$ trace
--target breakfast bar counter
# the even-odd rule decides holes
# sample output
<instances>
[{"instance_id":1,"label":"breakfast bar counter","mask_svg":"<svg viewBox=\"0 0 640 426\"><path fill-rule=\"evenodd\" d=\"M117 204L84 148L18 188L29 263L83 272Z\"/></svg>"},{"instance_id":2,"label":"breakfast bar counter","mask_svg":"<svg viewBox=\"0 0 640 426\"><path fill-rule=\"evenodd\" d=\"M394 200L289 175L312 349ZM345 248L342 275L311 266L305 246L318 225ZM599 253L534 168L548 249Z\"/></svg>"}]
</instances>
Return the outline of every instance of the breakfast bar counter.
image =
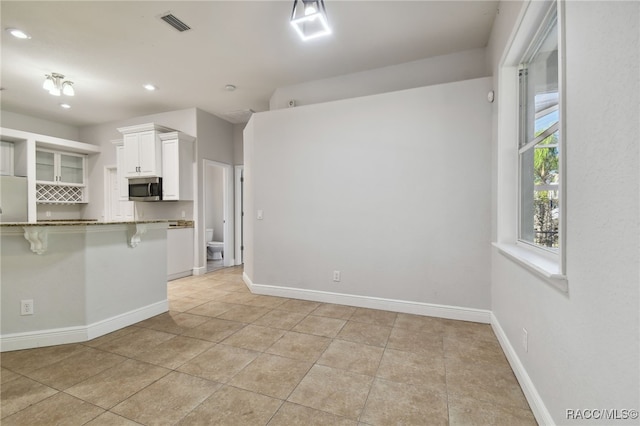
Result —
<instances>
[{"instance_id":1,"label":"breakfast bar counter","mask_svg":"<svg viewBox=\"0 0 640 426\"><path fill-rule=\"evenodd\" d=\"M1 309L0 350L6 351L90 340L156 315L168 311L167 291L166 244L168 223L165 219L129 222L57 221L0 223L0 275Z\"/></svg>"}]
</instances>

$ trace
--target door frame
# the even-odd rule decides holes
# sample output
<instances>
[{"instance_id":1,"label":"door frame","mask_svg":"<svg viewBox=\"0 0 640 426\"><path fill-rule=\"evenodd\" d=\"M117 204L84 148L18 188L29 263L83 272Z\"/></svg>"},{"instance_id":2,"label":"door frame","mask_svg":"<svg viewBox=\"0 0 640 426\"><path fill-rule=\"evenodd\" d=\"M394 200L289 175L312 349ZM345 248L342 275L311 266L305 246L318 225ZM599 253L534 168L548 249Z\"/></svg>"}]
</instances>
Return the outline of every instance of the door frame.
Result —
<instances>
[{"instance_id":1,"label":"door frame","mask_svg":"<svg viewBox=\"0 0 640 426\"><path fill-rule=\"evenodd\" d=\"M235 265L242 265L243 263L243 217L244 214L243 209L243 177L244 165L236 165L234 168L234 176L235 184L234 188L235 196L235 207L234 211L235 223Z\"/></svg>"},{"instance_id":2,"label":"door frame","mask_svg":"<svg viewBox=\"0 0 640 426\"><path fill-rule=\"evenodd\" d=\"M233 169L231 165L207 159L203 159L202 186L203 189L202 218L196 226L200 225L199 233L204 244L200 250L201 256L201 264L204 265L206 270L207 253L206 246L206 218L207 192L207 176L206 169L211 166L216 167L221 167L223 170L223 231L224 253L223 265L226 267L234 265L235 261L232 257L234 254L234 234L232 231L234 222L233 209L233 188L234 184L233 175Z\"/></svg>"}]
</instances>

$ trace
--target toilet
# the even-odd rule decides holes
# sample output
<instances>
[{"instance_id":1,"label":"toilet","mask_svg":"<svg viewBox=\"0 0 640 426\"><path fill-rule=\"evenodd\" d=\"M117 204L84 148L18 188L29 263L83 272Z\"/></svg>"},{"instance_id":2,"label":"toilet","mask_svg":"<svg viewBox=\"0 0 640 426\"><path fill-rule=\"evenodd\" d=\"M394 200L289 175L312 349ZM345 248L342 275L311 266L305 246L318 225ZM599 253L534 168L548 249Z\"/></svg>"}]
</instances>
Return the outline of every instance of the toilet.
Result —
<instances>
[{"instance_id":1,"label":"toilet","mask_svg":"<svg viewBox=\"0 0 640 426\"><path fill-rule=\"evenodd\" d=\"M214 229L206 229L207 253L207 260L223 260L223 255L224 243L217 241L212 241L213 237Z\"/></svg>"}]
</instances>

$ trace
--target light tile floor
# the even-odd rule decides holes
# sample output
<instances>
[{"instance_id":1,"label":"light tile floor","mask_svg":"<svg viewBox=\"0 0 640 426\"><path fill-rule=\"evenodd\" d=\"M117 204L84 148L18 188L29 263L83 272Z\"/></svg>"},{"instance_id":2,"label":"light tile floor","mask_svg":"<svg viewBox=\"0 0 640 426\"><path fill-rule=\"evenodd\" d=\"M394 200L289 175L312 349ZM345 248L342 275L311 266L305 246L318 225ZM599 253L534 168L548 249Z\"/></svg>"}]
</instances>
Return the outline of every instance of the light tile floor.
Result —
<instances>
[{"instance_id":1,"label":"light tile floor","mask_svg":"<svg viewBox=\"0 0 640 426\"><path fill-rule=\"evenodd\" d=\"M171 425L436 425L536 425L533 415L489 325L251 294L241 280L241 268L226 268L209 274L172 281L167 285L171 311L85 343L3 353L1 357L1 421L3 425Z\"/></svg>"}]
</instances>

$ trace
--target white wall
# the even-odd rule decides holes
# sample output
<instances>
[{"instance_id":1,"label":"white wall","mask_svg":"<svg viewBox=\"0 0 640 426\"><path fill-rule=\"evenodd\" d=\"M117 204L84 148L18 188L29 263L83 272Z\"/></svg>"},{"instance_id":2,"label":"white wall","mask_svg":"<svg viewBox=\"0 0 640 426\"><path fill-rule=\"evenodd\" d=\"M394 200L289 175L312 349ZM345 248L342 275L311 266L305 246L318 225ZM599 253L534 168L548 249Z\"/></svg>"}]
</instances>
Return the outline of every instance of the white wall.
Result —
<instances>
[{"instance_id":1,"label":"white wall","mask_svg":"<svg viewBox=\"0 0 640 426\"><path fill-rule=\"evenodd\" d=\"M270 110L287 108L289 100L294 100L298 106L396 91L401 90L470 79L489 76L491 70L486 66L485 48L469 50L371 70L355 73L278 88L270 98Z\"/></svg>"},{"instance_id":2,"label":"white wall","mask_svg":"<svg viewBox=\"0 0 640 426\"><path fill-rule=\"evenodd\" d=\"M24 131L66 139L84 142L80 138L79 129L76 127L49 121L9 111L3 110L0 113L0 127Z\"/></svg>"},{"instance_id":3,"label":"white wall","mask_svg":"<svg viewBox=\"0 0 640 426\"><path fill-rule=\"evenodd\" d=\"M246 191L245 230L245 272L254 284L269 285L479 309L489 309L490 235L487 225L490 219L490 163L491 108L485 99L492 80L484 78L372 96L255 114L245 130L245 187ZM341 270L342 282L332 283L333 270ZM264 210L264 220L256 220L256 209Z\"/></svg>"},{"instance_id":4,"label":"white wall","mask_svg":"<svg viewBox=\"0 0 640 426\"><path fill-rule=\"evenodd\" d=\"M566 19L566 103L567 219L566 270L569 288L568 295L561 292L497 252L492 254L492 307L498 326L502 329L522 371L537 393L538 420L558 424L615 424L612 420L597 422L593 420L569 421L566 417L566 409L613 408L639 409L640 403L640 384L639 207L639 155L640 53L639 38L640 6L639 2L569 1L565 3ZM513 192L498 189L512 184L514 160L511 165L501 161L515 142L505 139L500 122L511 114L496 104L494 118L494 149L496 162L494 215L498 240L513 235ZM500 63L502 52L509 48L510 33L518 26L521 3L503 2L489 47L496 77L501 73ZM529 338L528 353L521 346L522 327L527 329ZM515 95L515 87L501 85L502 98ZM619 423L637 424L636 420Z\"/></svg>"},{"instance_id":5,"label":"white wall","mask_svg":"<svg viewBox=\"0 0 640 426\"><path fill-rule=\"evenodd\" d=\"M249 277L254 277L254 261L255 255L253 238L254 232L254 222L253 218L256 211L254 189L251 183L254 179L253 176L254 154L255 138L254 127L255 113L243 129L243 162L244 166L243 175L244 179L243 190L243 202L244 216L242 224L243 226L243 239L242 243L244 248L243 255L243 270L245 275Z\"/></svg>"},{"instance_id":6,"label":"white wall","mask_svg":"<svg viewBox=\"0 0 640 426\"><path fill-rule=\"evenodd\" d=\"M46 220L69 219L81 219L84 206L82 205L67 205L45 204L36 204L37 220Z\"/></svg>"}]
</instances>

